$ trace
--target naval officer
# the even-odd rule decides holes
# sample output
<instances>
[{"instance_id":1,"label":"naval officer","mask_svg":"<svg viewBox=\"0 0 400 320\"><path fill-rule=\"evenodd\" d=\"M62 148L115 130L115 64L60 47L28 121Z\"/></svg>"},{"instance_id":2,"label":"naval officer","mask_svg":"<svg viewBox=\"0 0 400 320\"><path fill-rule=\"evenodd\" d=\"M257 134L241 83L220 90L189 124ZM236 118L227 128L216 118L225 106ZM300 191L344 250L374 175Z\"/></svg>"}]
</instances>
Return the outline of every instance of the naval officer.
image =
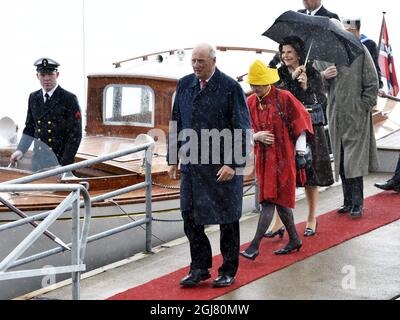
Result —
<instances>
[{"instance_id":1,"label":"naval officer","mask_svg":"<svg viewBox=\"0 0 400 320\"><path fill-rule=\"evenodd\" d=\"M74 94L67 91L60 87L57 82L59 75L58 69L59 65L55 60L48 58L41 58L34 62L37 73L37 77L41 85L41 89L30 94L29 98L27 115L22 137L15 152L11 155L10 162L13 163L22 159L24 155L34 140L32 163L32 171L37 171L58 165L64 166L74 162L74 158L79 146L82 136L82 129L81 112L77 98Z\"/></svg>"}]
</instances>

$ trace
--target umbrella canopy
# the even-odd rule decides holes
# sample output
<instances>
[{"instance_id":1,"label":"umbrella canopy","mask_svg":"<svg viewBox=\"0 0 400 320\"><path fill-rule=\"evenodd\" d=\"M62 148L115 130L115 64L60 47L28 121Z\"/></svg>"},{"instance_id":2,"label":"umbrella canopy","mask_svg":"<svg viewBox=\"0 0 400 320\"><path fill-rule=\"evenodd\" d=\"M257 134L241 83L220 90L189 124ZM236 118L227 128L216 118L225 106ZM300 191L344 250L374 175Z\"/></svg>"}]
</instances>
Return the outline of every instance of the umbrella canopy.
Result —
<instances>
[{"instance_id":1,"label":"umbrella canopy","mask_svg":"<svg viewBox=\"0 0 400 320\"><path fill-rule=\"evenodd\" d=\"M320 60L334 63L340 65L350 65L355 59L358 56L364 52L363 46L357 37L351 33L339 27L327 17L313 16L293 11L287 11L277 18L271 27L261 35L263 35L281 44L286 36L296 36L302 39L307 50L312 43L312 48L309 54L309 58L315 60Z\"/></svg>"}]
</instances>

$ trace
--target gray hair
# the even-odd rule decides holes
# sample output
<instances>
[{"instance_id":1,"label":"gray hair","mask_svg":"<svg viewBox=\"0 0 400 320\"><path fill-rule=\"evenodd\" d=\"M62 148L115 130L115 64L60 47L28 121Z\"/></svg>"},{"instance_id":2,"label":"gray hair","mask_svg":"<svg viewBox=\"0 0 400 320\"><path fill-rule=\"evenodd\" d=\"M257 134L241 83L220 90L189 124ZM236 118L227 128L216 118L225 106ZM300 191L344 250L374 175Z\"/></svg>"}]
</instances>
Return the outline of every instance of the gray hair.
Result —
<instances>
[{"instance_id":1,"label":"gray hair","mask_svg":"<svg viewBox=\"0 0 400 320\"><path fill-rule=\"evenodd\" d=\"M215 58L216 56L216 51L217 53L216 47L213 46L207 43L202 43L197 45L192 49L195 50L208 50L210 59L211 58Z\"/></svg>"},{"instance_id":2,"label":"gray hair","mask_svg":"<svg viewBox=\"0 0 400 320\"><path fill-rule=\"evenodd\" d=\"M215 58L216 56L216 48L214 46L210 46L210 50L209 54L210 58Z\"/></svg>"}]
</instances>

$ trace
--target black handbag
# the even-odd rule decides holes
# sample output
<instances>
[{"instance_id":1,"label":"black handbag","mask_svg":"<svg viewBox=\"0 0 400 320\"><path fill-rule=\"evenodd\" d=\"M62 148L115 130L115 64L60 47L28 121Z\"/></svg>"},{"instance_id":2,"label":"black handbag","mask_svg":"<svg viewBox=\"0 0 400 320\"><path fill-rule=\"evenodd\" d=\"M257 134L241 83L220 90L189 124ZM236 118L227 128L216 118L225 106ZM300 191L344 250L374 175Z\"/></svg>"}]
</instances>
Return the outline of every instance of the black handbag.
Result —
<instances>
[{"instance_id":1,"label":"black handbag","mask_svg":"<svg viewBox=\"0 0 400 320\"><path fill-rule=\"evenodd\" d=\"M322 104L318 103L317 98L315 92L313 96L314 98L315 104L305 105L306 110L309 112L313 126L322 126L326 125L326 119L324 114L324 110Z\"/></svg>"}]
</instances>

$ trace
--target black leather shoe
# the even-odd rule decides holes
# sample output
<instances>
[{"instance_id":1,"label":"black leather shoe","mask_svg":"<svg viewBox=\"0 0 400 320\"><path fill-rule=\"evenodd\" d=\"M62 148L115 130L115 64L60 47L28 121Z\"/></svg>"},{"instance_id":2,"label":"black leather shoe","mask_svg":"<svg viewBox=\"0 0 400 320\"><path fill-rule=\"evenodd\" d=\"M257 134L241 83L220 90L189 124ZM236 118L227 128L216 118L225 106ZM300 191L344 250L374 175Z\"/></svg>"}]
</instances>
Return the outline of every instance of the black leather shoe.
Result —
<instances>
[{"instance_id":1,"label":"black leather shoe","mask_svg":"<svg viewBox=\"0 0 400 320\"><path fill-rule=\"evenodd\" d=\"M185 287L191 287L195 286L201 281L208 280L211 276L208 270L206 269L194 269L189 272L189 274L180 280L180 285L184 286Z\"/></svg>"},{"instance_id":2,"label":"black leather shoe","mask_svg":"<svg viewBox=\"0 0 400 320\"><path fill-rule=\"evenodd\" d=\"M394 190L395 186L396 188L396 183L392 180L391 179L386 182L384 183L375 183L374 186L380 189L385 190Z\"/></svg>"},{"instance_id":3,"label":"black leather shoe","mask_svg":"<svg viewBox=\"0 0 400 320\"><path fill-rule=\"evenodd\" d=\"M299 252L301 247L302 247L302 243L300 240L299 242L293 243L288 243L285 247L274 252L275 255L284 255L288 254L294 250L298 250L296 251Z\"/></svg>"},{"instance_id":4,"label":"black leather shoe","mask_svg":"<svg viewBox=\"0 0 400 320\"><path fill-rule=\"evenodd\" d=\"M228 275L220 275L214 280L213 285L213 287L226 287L230 286L234 283L235 279L236 278Z\"/></svg>"},{"instance_id":5,"label":"black leather shoe","mask_svg":"<svg viewBox=\"0 0 400 320\"><path fill-rule=\"evenodd\" d=\"M267 238L273 238L278 235L280 236L278 237L282 239L284 235L285 231L285 227L281 227L280 229L275 232L269 231L265 233L264 234L263 236Z\"/></svg>"},{"instance_id":6,"label":"black leather shoe","mask_svg":"<svg viewBox=\"0 0 400 320\"><path fill-rule=\"evenodd\" d=\"M361 217L363 213L363 207L360 205L354 205L352 209L350 214L351 218L361 218Z\"/></svg>"},{"instance_id":7,"label":"black leather shoe","mask_svg":"<svg viewBox=\"0 0 400 320\"><path fill-rule=\"evenodd\" d=\"M251 260L255 260L259 254L259 250L258 249L254 249L250 247L244 251L240 252L240 255L246 258Z\"/></svg>"},{"instance_id":8,"label":"black leather shoe","mask_svg":"<svg viewBox=\"0 0 400 320\"><path fill-rule=\"evenodd\" d=\"M339 209L338 211L337 209L337 213L342 214L348 213L351 212L352 208L352 205L342 205Z\"/></svg>"},{"instance_id":9,"label":"black leather shoe","mask_svg":"<svg viewBox=\"0 0 400 320\"><path fill-rule=\"evenodd\" d=\"M318 223L317 221L316 223L315 230L312 230L314 229L307 227L309 228L306 228L303 235L305 236L303 237L310 237L315 235L317 231Z\"/></svg>"}]
</instances>

